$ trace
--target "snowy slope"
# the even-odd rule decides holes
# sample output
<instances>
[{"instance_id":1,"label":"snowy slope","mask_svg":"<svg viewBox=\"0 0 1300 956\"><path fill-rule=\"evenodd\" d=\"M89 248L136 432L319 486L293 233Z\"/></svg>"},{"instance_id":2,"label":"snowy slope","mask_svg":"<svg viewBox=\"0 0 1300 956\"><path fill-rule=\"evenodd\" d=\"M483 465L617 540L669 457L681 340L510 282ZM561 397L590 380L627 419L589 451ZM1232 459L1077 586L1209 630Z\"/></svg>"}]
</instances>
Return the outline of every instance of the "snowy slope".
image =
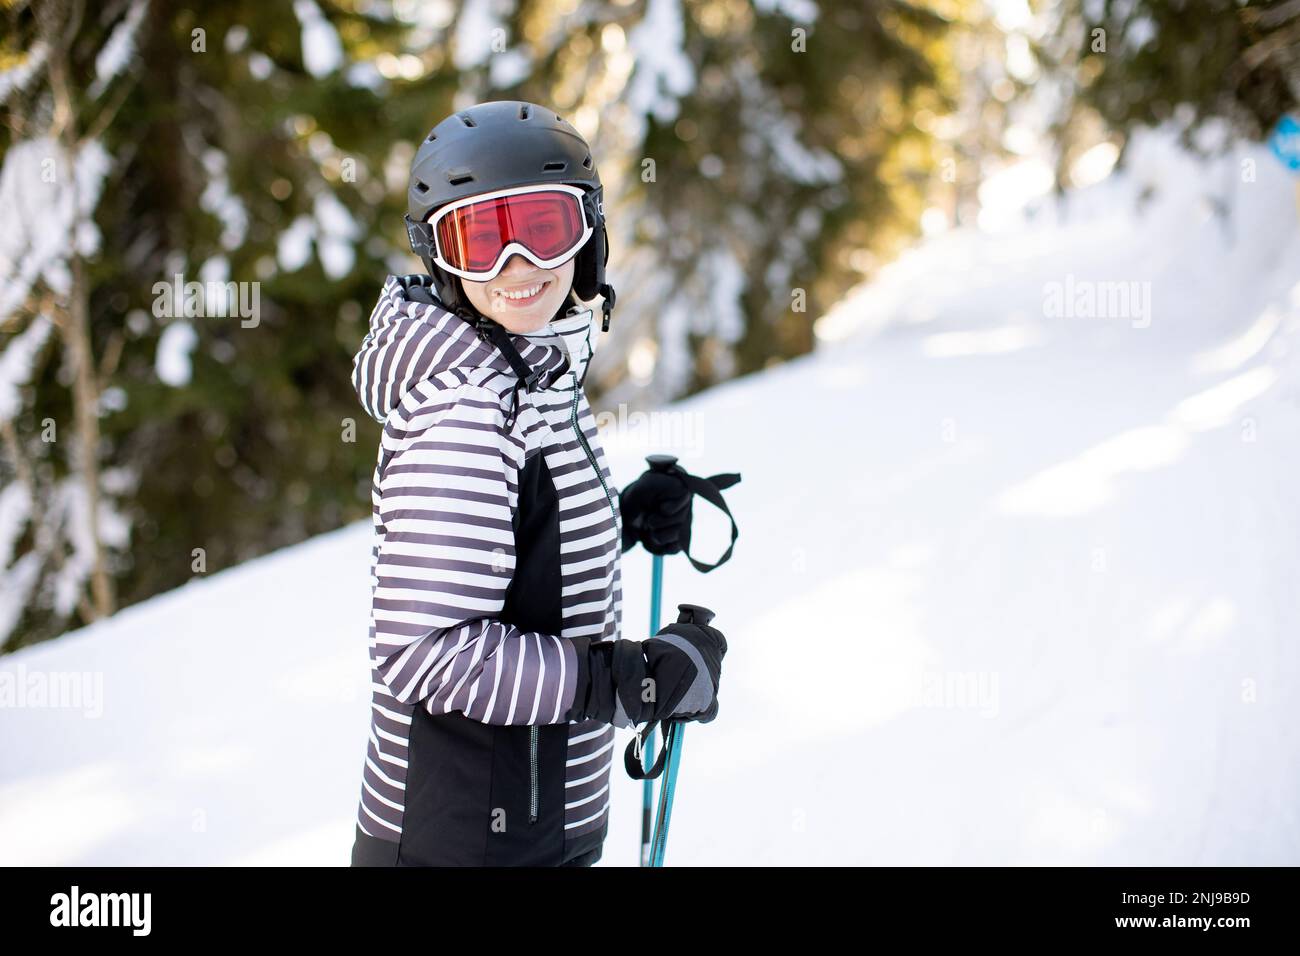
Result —
<instances>
[{"instance_id":1,"label":"snowy slope","mask_svg":"<svg viewBox=\"0 0 1300 956\"><path fill-rule=\"evenodd\" d=\"M1300 864L1299 603L1300 507L1293 489L1300 457L1300 245L1295 186L1263 150L1247 149L1203 168L1154 136L1135 149L1130 170L998 233L955 232L926 243L827 317L818 354L675 405L657 422L690 437L683 463L699 473L739 469L745 480L728 494L743 529L733 562L706 577L670 560L665 596L712 606L730 641L719 720L688 730L669 864L979 863ZM184 587L76 634L0 659L0 676L71 671L103 674L102 716L36 706L5 710L0 744L0 863L345 863L366 733L366 525L356 525ZM1047 318L1044 301L1054 282L1147 281L1149 316ZM613 823L604 864L634 863L640 788L615 768ZM627 633L645 629L649 560L638 550L625 561ZM636 476L643 453L667 448L624 431L606 436L620 482ZM699 551L720 540L720 524L707 522ZM1241 182L1241 159L1255 159L1257 180ZM1233 203L1225 221L1206 198ZM1135 198L1155 187L1139 214Z\"/></svg>"}]
</instances>

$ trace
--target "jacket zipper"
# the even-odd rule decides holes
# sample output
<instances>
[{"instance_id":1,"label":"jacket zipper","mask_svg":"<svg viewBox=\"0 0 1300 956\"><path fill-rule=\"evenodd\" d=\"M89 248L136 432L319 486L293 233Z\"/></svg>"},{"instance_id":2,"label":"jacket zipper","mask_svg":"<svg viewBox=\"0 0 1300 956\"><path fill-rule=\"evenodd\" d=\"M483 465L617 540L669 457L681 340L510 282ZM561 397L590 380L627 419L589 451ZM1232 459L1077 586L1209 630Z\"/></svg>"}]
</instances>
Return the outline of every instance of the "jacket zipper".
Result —
<instances>
[{"instance_id":1,"label":"jacket zipper","mask_svg":"<svg viewBox=\"0 0 1300 956\"><path fill-rule=\"evenodd\" d=\"M579 389L575 386L573 402L571 408L571 424L586 456L596 474L611 509L611 514L617 517L613 499L600 467L580 426L578 415ZM529 747L530 781L529 822L534 825L538 821L539 801L538 747L540 728L534 724L530 729Z\"/></svg>"},{"instance_id":2,"label":"jacket zipper","mask_svg":"<svg viewBox=\"0 0 1300 956\"><path fill-rule=\"evenodd\" d=\"M580 426L578 418L578 407L580 388L575 386L571 412L571 423L577 437L596 474L610 506L612 515L616 515L613 498L607 485L599 465L590 447Z\"/></svg>"},{"instance_id":3,"label":"jacket zipper","mask_svg":"<svg viewBox=\"0 0 1300 956\"><path fill-rule=\"evenodd\" d=\"M533 724L530 728L529 754L530 762L530 789L529 820L530 824L536 823L538 818L539 790L538 755L539 727Z\"/></svg>"}]
</instances>

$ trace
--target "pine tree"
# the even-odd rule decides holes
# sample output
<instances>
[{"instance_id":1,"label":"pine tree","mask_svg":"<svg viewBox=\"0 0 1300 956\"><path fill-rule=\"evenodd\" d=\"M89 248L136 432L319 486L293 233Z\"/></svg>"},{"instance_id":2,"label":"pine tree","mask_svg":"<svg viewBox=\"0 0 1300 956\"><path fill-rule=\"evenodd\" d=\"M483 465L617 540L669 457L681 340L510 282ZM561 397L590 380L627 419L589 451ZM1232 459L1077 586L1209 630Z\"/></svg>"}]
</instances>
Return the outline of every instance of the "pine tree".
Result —
<instances>
[{"instance_id":1,"label":"pine tree","mask_svg":"<svg viewBox=\"0 0 1300 956\"><path fill-rule=\"evenodd\" d=\"M34 606L44 606L56 623L76 614L87 622L112 614L117 604L114 573L128 542L126 523L114 500L123 489L123 472L106 469L100 417L112 394L107 385L119 354L117 339L98 344L92 335L92 268L104 245L95 215L112 161L99 136L113 120L130 81L116 52L130 45L139 23L140 3L109 26L84 23L85 7L69 0L51 0L9 14L18 45L4 48L0 89L9 108L6 149L0 175L0 207L5 209L6 227L0 246L0 327L5 333L0 359L0 430L5 454L4 486L0 502L0 644L7 642ZM31 388L44 379L53 387Z\"/></svg>"},{"instance_id":2,"label":"pine tree","mask_svg":"<svg viewBox=\"0 0 1300 956\"><path fill-rule=\"evenodd\" d=\"M1209 120L1222 120L1233 135L1262 140L1285 114L1300 104L1300 4L1293 0L1268 3L1227 0L1136 0L1095 2L1072 0L1059 8L1057 24L1040 50L1044 60L1069 79L1058 126L1065 154L1075 144L1074 127L1090 114L1099 117L1111 131L1122 136L1137 127L1174 123L1190 148L1204 148L1195 135Z\"/></svg>"},{"instance_id":3,"label":"pine tree","mask_svg":"<svg viewBox=\"0 0 1300 956\"><path fill-rule=\"evenodd\" d=\"M6 262L2 322L6 397L3 532L11 649L110 614L115 608L367 514L364 484L373 465L374 427L358 421L349 363L393 247L383 226L401 222L386 176L390 149L427 122L380 123L388 80L374 63L400 46L410 24L315 3L206 5L198 12L168 0L118 0L100 8L75 0L36 0L8 8L0 65L4 95L4 167L15 191L34 202L42 195L38 175L47 159L57 183L86 180L76 208L74 238L52 253L54 263L29 284ZM233 283L231 302L170 297L176 275L182 282ZM255 317L214 314L243 302L259 306ZM42 336L41 315L60 333Z\"/></svg>"},{"instance_id":4,"label":"pine tree","mask_svg":"<svg viewBox=\"0 0 1300 956\"><path fill-rule=\"evenodd\" d=\"M487 99L520 98L552 106L590 137L605 183L619 311L588 382L597 403L667 399L805 352L813 346L815 317L914 234L920 211L941 186L935 164L951 151L918 116L941 117L954 107L953 18L974 3L722 0L558 4L543 0L449 7L342 0L187 5L175 0L16 0L5 7L0 59L4 162L15 169L26 145L46 135L103 157L99 201L77 216L79 234L100 242L65 256L70 284L36 283L0 315L0 354L15 370L0 387L0 412L13 407L0 502L0 553L29 599L0 601L16 610L10 648L46 637L195 578L367 515L377 427L359 413L349 367L384 274L415 270L402 229L407 169L416 143L450 111ZM652 383L630 378L628 358L658 353ZM93 536L71 534L73 507L103 516ZM71 478L97 506L59 496ZM58 539L79 571L59 575ZM40 442L46 421L56 425L58 442Z\"/></svg>"},{"instance_id":5,"label":"pine tree","mask_svg":"<svg viewBox=\"0 0 1300 956\"><path fill-rule=\"evenodd\" d=\"M463 81L473 98L523 98L551 104L593 137L611 214L614 277L620 279L619 324L595 359L593 380L609 401L665 400L806 352L814 346L814 319L867 271L864 262L887 260L914 234L924 200L934 186L935 138L912 122L920 110L939 115L952 110L954 84L947 12L971 5L898 2L698 3L652 0L625 6L581 4L558 31L544 29L546 3L518 3L489 28ZM630 381L621 357L649 352L658 356L652 381Z\"/></svg>"}]
</instances>

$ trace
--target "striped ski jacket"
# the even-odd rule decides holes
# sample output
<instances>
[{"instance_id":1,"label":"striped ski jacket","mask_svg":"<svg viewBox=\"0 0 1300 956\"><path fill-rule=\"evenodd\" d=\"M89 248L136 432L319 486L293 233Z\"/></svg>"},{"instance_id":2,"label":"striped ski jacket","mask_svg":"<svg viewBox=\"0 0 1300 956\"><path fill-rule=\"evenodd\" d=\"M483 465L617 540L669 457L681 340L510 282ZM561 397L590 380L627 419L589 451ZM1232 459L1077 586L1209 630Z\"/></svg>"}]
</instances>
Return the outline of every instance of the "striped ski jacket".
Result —
<instances>
[{"instance_id":1,"label":"striped ski jacket","mask_svg":"<svg viewBox=\"0 0 1300 956\"><path fill-rule=\"evenodd\" d=\"M353 381L364 409L384 426L373 477L372 601L369 640L372 675L371 721L352 859L353 865L558 865L597 859L607 829L609 780L614 728L595 721L568 721L579 667L573 639L613 640L618 638L622 611L619 502L581 383L591 352L592 310L577 306L536 334L511 336L520 356L541 375L536 391L525 390L499 350L460 318L437 305L412 301L407 290L425 277L389 277L370 320L370 328L354 360Z\"/></svg>"}]
</instances>

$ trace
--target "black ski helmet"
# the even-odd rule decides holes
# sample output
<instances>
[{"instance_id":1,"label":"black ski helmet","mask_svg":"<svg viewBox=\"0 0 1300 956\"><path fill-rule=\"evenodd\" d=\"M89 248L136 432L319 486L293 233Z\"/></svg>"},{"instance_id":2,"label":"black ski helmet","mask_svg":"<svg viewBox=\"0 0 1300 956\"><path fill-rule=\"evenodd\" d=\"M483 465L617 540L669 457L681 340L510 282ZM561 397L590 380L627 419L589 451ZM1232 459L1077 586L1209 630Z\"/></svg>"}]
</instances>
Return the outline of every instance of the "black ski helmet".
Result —
<instances>
[{"instance_id":1,"label":"black ski helmet","mask_svg":"<svg viewBox=\"0 0 1300 956\"><path fill-rule=\"evenodd\" d=\"M603 296L603 330L607 330L615 299L614 289L604 280L609 248L604 215L602 186L587 142L572 125L550 109L523 101L488 101L457 112L438 123L422 142L413 160L408 188L407 232L410 244L432 277L437 297L449 310L468 317L473 311L457 277L433 263L433 236L426 219L433 211L450 202L490 191L516 186L552 183L573 185L584 189L584 206L593 226L593 234L576 255L572 292L585 300Z\"/></svg>"}]
</instances>

